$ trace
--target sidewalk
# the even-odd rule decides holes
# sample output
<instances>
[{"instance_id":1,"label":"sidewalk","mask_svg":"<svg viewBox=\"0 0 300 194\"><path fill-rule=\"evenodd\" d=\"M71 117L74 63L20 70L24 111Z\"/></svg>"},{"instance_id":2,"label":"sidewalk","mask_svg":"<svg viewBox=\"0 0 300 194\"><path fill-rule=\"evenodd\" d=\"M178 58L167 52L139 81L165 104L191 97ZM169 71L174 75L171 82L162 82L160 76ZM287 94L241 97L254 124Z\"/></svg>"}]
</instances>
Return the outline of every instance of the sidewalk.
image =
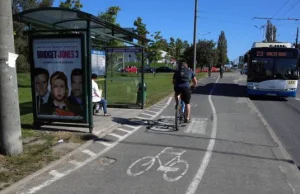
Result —
<instances>
[{"instance_id":1,"label":"sidewalk","mask_svg":"<svg viewBox=\"0 0 300 194\"><path fill-rule=\"evenodd\" d=\"M63 165L73 158L77 157L78 153L86 148L92 144L93 144L95 138L100 138L108 134L125 122L130 118L133 118L148 109L141 110L143 109L128 109L112 108L108 108L108 112L112 115L110 116L105 116L101 113L98 115L94 115L94 129L92 134L93 138L85 143L78 147L71 147L74 145L65 142L61 143L56 149L63 149L67 148L69 150L73 150L58 160L52 163L40 170L1 191L0 192L1 194L8 193L17 193L22 192L23 187L28 185L39 177L53 169L57 168ZM40 127L46 131L64 131L69 132L67 131L80 132L85 132L89 135L89 129L87 128L70 127L60 126L44 126Z\"/></svg>"}]
</instances>

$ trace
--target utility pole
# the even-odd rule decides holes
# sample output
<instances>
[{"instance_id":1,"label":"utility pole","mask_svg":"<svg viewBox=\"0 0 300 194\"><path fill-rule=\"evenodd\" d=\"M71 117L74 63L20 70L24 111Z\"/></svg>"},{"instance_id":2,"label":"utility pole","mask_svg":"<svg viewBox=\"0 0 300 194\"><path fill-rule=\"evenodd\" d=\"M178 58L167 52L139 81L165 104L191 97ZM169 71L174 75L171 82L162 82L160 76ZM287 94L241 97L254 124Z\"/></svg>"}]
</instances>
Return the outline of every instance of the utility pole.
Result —
<instances>
[{"instance_id":1,"label":"utility pole","mask_svg":"<svg viewBox=\"0 0 300 194\"><path fill-rule=\"evenodd\" d=\"M15 53L14 45L12 13L12 5L11 0L0 0L0 27L1 25L0 34L0 150L3 154L8 155L17 155L22 153L23 151L21 136L20 115L17 83L16 68L15 61L17 57Z\"/></svg>"},{"instance_id":2,"label":"utility pole","mask_svg":"<svg viewBox=\"0 0 300 194\"><path fill-rule=\"evenodd\" d=\"M297 27L297 31L296 35L295 46L297 49L298 45L298 39L299 27Z\"/></svg>"},{"instance_id":3,"label":"utility pole","mask_svg":"<svg viewBox=\"0 0 300 194\"><path fill-rule=\"evenodd\" d=\"M196 62L197 64L196 57L196 49L197 45L196 41L197 29L197 20L198 4L198 0L195 0L195 6L194 21L194 32L193 41L194 47L193 62L193 70L195 74L196 70Z\"/></svg>"}]
</instances>

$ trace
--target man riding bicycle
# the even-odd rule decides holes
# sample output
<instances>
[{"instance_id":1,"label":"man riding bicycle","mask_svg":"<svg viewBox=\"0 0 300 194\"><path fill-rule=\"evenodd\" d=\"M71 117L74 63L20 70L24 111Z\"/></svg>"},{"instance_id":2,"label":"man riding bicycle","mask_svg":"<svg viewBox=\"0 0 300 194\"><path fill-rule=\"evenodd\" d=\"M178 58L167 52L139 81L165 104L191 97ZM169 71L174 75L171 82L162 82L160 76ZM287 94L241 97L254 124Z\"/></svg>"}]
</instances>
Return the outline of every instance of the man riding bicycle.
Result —
<instances>
[{"instance_id":1,"label":"man riding bicycle","mask_svg":"<svg viewBox=\"0 0 300 194\"><path fill-rule=\"evenodd\" d=\"M208 76L210 77L211 76L212 66L210 63L208 66Z\"/></svg>"},{"instance_id":2,"label":"man riding bicycle","mask_svg":"<svg viewBox=\"0 0 300 194\"><path fill-rule=\"evenodd\" d=\"M175 93L176 109L177 111L179 98L180 97L186 105L185 108L185 123L189 123L190 121L190 101L191 97L190 82L191 80L193 83L192 88L196 88L195 87L197 83L197 80L193 71L189 69L187 63L183 60L179 62L177 71L174 72L173 79L174 89Z\"/></svg>"}]
</instances>

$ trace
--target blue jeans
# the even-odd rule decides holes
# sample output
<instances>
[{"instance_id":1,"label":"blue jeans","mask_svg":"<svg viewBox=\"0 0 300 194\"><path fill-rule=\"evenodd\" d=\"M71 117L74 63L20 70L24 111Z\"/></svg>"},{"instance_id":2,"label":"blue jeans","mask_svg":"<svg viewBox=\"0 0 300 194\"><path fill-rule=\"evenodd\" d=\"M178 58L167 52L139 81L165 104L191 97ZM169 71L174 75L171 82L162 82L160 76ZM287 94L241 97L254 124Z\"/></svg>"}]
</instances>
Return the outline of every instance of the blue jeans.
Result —
<instances>
[{"instance_id":1,"label":"blue jeans","mask_svg":"<svg viewBox=\"0 0 300 194\"><path fill-rule=\"evenodd\" d=\"M102 104L100 105L104 108L103 109L104 114L107 113L107 102L104 98L100 98L102 99L98 102L96 103ZM99 111L99 107L98 108L97 106L96 111Z\"/></svg>"}]
</instances>

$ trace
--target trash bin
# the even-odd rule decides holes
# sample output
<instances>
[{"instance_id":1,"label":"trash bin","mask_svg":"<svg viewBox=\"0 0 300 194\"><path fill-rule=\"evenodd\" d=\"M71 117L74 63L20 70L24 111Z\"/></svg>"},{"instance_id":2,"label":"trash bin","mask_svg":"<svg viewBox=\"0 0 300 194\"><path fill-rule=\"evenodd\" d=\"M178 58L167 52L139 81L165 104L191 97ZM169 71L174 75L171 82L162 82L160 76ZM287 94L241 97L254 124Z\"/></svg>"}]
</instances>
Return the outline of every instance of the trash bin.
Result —
<instances>
[{"instance_id":1,"label":"trash bin","mask_svg":"<svg viewBox=\"0 0 300 194\"><path fill-rule=\"evenodd\" d=\"M144 101L143 105L144 103L144 107L146 103L147 87L147 86L145 82L144 83L144 92L142 90L142 86L143 86L141 82L139 82L139 84L137 86L137 99L136 104L141 106L142 104L142 98ZM143 95L144 94L144 97Z\"/></svg>"}]
</instances>

